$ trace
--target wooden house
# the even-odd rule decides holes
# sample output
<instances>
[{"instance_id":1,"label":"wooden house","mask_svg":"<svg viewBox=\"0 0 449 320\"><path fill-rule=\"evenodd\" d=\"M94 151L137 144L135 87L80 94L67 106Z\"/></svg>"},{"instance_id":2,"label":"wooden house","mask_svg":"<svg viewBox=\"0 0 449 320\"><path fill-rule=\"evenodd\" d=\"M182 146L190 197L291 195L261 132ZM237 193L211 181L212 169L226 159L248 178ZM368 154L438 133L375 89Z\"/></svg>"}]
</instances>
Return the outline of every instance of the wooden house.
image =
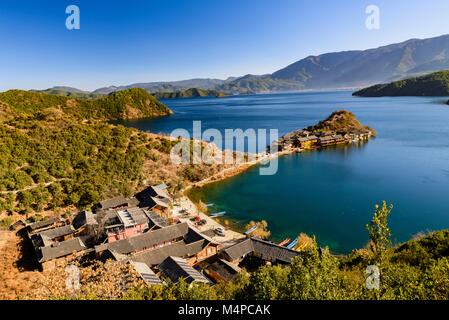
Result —
<instances>
[{"instance_id":1,"label":"wooden house","mask_svg":"<svg viewBox=\"0 0 449 320\"><path fill-rule=\"evenodd\" d=\"M165 259L158 267L160 271L174 283L176 283L181 279L190 284L194 282L199 282L212 285L211 281L199 272L189 265L187 261L179 257L174 257L170 256Z\"/></svg>"},{"instance_id":2,"label":"wooden house","mask_svg":"<svg viewBox=\"0 0 449 320\"><path fill-rule=\"evenodd\" d=\"M300 252L280 246L273 243L264 241L253 237L242 241L232 246L220 251L220 255L226 260L235 264L239 263L247 256L254 256L271 263L278 264L290 264L292 259L300 255Z\"/></svg>"},{"instance_id":3,"label":"wooden house","mask_svg":"<svg viewBox=\"0 0 449 320\"><path fill-rule=\"evenodd\" d=\"M241 270L241 268L234 264L222 259L218 259L204 269L204 273L216 283L221 282L229 282L233 280Z\"/></svg>"},{"instance_id":4,"label":"wooden house","mask_svg":"<svg viewBox=\"0 0 449 320\"><path fill-rule=\"evenodd\" d=\"M116 218L112 224L105 226L105 229L109 243L112 242L125 239L134 237L139 235L146 231L149 227L149 219L144 209L138 207L134 207L116 211Z\"/></svg>"}]
</instances>

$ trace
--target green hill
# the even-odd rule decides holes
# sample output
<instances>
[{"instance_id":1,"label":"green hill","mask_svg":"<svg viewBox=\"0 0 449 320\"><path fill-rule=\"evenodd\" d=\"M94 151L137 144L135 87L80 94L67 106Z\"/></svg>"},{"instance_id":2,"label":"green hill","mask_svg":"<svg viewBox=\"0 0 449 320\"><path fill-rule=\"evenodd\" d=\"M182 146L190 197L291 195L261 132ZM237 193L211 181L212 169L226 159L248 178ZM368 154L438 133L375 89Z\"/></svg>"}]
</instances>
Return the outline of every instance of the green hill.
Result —
<instances>
[{"instance_id":1,"label":"green hill","mask_svg":"<svg viewBox=\"0 0 449 320\"><path fill-rule=\"evenodd\" d=\"M191 88L189 89L184 91L170 92L159 92L153 93L153 96L157 99L161 99L182 98L202 97L217 96L222 96L226 95L226 93L218 90L209 89L211 90L205 90L197 88Z\"/></svg>"},{"instance_id":2,"label":"green hill","mask_svg":"<svg viewBox=\"0 0 449 320\"><path fill-rule=\"evenodd\" d=\"M250 92L265 93L270 92L293 91L297 90L304 89L304 85L298 81L294 80L273 79L272 77L268 76L247 75L229 82L223 84L216 87L217 90L221 90L235 94Z\"/></svg>"},{"instance_id":3,"label":"green hill","mask_svg":"<svg viewBox=\"0 0 449 320\"><path fill-rule=\"evenodd\" d=\"M442 71L434 73L425 76L412 78L393 82L388 84L380 84L363 89L353 93L354 96L371 97L396 96L449 96L449 71Z\"/></svg>"},{"instance_id":4,"label":"green hill","mask_svg":"<svg viewBox=\"0 0 449 320\"><path fill-rule=\"evenodd\" d=\"M334 111L327 119L320 121L317 125L308 127L307 130L315 133L318 132L328 131L345 132L352 132L356 131L365 132L370 132L374 135L376 135L376 131L368 126L364 126L358 121L353 113L346 110L341 110L337 111Z\"/></svg>"},{"instance_id":5,"label":"green hill","mask_svg":"<svg viewBox=\"0 0 449 320\"><path fill-rule=\"evenodd\" d=\"M26 114L30 115L49 108L59 110L70 116L80 119L101 119L108 120L127 119L146 118L164 116L174 114L171 110L144 90L135 88L113 93L100 99L92 100L81 99L51 94L17 90L11 90L6 92L0 93L0 118L10 118L20 114Z\"/></svg>"}]
</instances>

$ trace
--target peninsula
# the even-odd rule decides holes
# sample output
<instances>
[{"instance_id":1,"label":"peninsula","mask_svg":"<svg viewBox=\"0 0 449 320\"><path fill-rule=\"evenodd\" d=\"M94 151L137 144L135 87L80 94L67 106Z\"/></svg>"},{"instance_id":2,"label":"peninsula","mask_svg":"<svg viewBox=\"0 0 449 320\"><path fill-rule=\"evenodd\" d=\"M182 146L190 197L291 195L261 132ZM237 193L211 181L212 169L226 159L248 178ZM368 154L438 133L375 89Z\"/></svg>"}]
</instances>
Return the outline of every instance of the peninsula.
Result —
<instances>
[{"instance_id":1,"label":"peninsula","mask_svg":"<svg viewBox=\"0 0 449 320\"><path fill-rule=\"evenodd\" d=\"M316 149L328 146L349 143L355 143L361 141L365 141L376 135L376 130L361 124L356 118L354 114L346 110L335 111L326 119L315 125L289 133L285 135L272 144L270 148L274 148L278 151L300 151L310 149Z\"/></svg>"},{"instance_id":2,"label":"peninsula","mask_svg":"<svg viewBox=\"0 0 449 320\"><path fill-rule=\"evenodd\" d=\"M368 97L402 96L449 96L449 70L434 73L420 77L410 78L386 84L379 84L369 87L363 89L353 93L353 96Z\"/></svg>"}]
</instances>

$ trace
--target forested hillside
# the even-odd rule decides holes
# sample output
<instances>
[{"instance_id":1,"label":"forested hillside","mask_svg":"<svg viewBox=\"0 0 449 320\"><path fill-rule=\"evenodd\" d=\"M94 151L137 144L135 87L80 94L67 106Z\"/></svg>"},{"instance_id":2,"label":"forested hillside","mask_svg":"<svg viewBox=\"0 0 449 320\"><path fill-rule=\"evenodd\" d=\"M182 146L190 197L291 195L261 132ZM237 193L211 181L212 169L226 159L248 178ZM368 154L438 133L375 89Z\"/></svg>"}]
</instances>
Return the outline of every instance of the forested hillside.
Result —
<instances>
[{"instance_id":1,"label":"forested hillside","mask_svg":"<svg viewBox=\"0 0 449 320\"><path fill-rule=\"evenodd\" d=\"M16 90L0 93L0 216L22 214L25 219L31 215L45 211L52 211L70 207L86 208L103 199L119 194L130 195L149 183L167 183L176 191L184 187L189 183L203 179L219 170L219 166L194 165L184 164L176 165L171 163L169 156L172 146L179 142L166 137L110 124L106 120L162 116L173 113L168 108L142 89L132 89L113 93L106 97L91 101L41 93ZM5 224L18 218L6 218Z\"/></svg>"},{"instance_id":2,"label":"forested hillside","mask_svg":"<svg viewBox=\"0 0 449 320\"><path fill-rule=\"evenodd\" d=\"M0 93L0 117L9 118L23 114L31 115L49 108L58 110L77 119L100 119L107 120L128 119L171 115L173 112L143 89L130 89L122 91L115 92L105 97L99 99L93 100L80 99L58 95L18 90L11 90L6 92Z\"/></svg>"},{"instance_id":3,"label":"forested hillside","mask_svg":"<svg viewBox=\"0 0 449 320\"><path fill-rule=\"evenodd\" d=\"M387 84L380 84L363 89L353 93L354 96L369 97L398 96L449 96L449 71L442 71L419 77L411 78L394 82Z\"/></svg>"}]
</instances>

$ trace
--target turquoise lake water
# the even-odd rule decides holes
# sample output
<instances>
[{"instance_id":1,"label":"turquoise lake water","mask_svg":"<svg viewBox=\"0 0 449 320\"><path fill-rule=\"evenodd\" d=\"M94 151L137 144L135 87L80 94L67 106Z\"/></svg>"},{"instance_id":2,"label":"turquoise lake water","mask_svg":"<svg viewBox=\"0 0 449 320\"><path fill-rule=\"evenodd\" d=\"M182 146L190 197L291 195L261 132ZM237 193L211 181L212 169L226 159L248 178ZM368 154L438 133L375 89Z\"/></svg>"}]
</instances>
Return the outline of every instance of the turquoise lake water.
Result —
<instances>
[{"instance_id":1,"label":"turquoise lake water","mask_svg":"<svg viewBox=\"0 0 449 320\"><path fill-rule=\"evenodd\" d=\"M394 205L390 220L394 243L405 241L418 232L449 228L449 107L441 102L446 99L439 97L353 98L350 92L318 92L240 96L224 98L175 99L162 101L175 112L174 116L150 120L129 121L122 124L153 132L169 134L175 128L184 128L191 131L193 120L201 120L203 129L210 128L223 129L277 128L280 135L314 124L330 115L333 110L346 109L354 113L361 122L377 130L377 137L362 145L351 145L285 156L279 159L277 175L260 177L258 168L254 167L240 175L221 182L209 185L196 192L196 196L217 205L210 211L227 211L227 218L243 224L251 220L267 220L274 240L282 240L287 237L293 238L302 232L316 236L318 243L323 246L329 246L334 253L346 253L355 248L363 247L369 240L364 226L371 220L375 204L380 204L384 200Z\"/></svg>"}]
</instances>

